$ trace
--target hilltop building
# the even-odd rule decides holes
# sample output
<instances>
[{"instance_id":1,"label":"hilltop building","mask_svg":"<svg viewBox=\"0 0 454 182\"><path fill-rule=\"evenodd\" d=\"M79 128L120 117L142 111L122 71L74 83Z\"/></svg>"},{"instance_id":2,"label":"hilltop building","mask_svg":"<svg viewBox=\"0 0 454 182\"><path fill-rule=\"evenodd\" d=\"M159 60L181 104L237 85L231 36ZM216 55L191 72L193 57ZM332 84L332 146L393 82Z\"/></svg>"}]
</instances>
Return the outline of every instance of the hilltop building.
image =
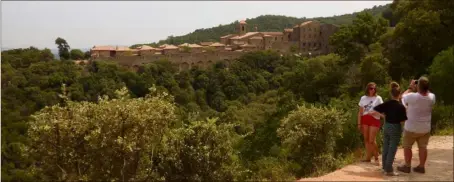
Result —
<instances>
[{"instance_id":1,"label":"hilltop building","mask_svg":"<svg viewBox=\"0 0 454 182\"><path fill-rule=\"evenodd\" d=\"M289 52L292 46L293 47L303 53L307 53L311 52L311 55L326 54L332 51L332 47L329 46L328 38L338 30L337 26L330 24L322 24L316 21L308 21L301 24L297 25L292 28L285 29L281 32L257 32L258 28L256 26L254 32L248 32L247 23L244 21L240 21L237 28L238 32L237 34L231 34L220 37L220 42L231 47L234 50L238 49L255 50L262 50L273 49L282 52Z\"/></svg>"},{"instance_id":2,"label":"hilltop building","mask_svg":"<svg viewBox=\"0 0 454 182\"><path fill-rule=\"evenodd\" d=\"M231 34L220 37L220 42L200 42L200 44L191 44L185 43L177 46L165 44L155 48L150 46L144 45L135 49L124 46L94 46L91 50L92 60L110 60L115 61L123 65L136 68L140 65L161 59L166 59L179 66L180 70L190 69L195 66L205 68L216 62L221 61L225 62L228 67L231 61L239 57L246 52L260 50L267 50L271 49L283 53L297 52L308 55L318 55L331 53L333 49L329 44L329 37L338 30L337 26L330 24L325 24L315 21L307 21L293 27L285 29L281 32L259 32L256 26L253 32L248 32L247 22L243 20L237 24L237 34Z\"/></svg>"}]
</instances>

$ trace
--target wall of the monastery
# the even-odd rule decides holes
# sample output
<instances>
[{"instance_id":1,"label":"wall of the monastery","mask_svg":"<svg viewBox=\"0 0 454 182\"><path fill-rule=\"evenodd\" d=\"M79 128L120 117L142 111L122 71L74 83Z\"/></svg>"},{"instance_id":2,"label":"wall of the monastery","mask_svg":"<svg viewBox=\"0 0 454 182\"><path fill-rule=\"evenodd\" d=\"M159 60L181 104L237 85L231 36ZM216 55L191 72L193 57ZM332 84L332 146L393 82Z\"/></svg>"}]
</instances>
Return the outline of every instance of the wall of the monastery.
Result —
<instances>
[{"instance_id":1,"label":"wall of the monastery","mask_svg":"<svg viewBox=\"0 0 454 182\"><path fill-rule=\"evenodd\" d=\"M278 36L273 36L272 40L275 42L283 42L284 40L282 35L276 35Z\"/></svg>"},{"instance_id":2,"label":"wall of the monastery","mask_svg":"<svg viewBox=\"0 0 454 182\"><path fill-rule=\"evenodd\" d=\"M284 32L283 39L283 41L290 41L291 39L291 32Z\"/></svg>"},{"instance_id":3,"label":"wall of the monastery","mask_svg":"<svg viewBox=\"0 0 454 182\"><path fill-rule=\"evenodd\" d=\"M121 51L116 51L116 56L129 56L133 54L131 52Z\"/></svg>"},{"instance_id":4,"label":"wall of the monastery","mask_svg":"<svg viewBox=\"0 0 454 182\"><path fill-rule=\"evenodd\" d=\"M154 50L141 50L143 51L139 51L139 55L143 56L154 55L156 51Z\"/></svg>"},{"instance_id":5,"label":"wall of the monastery","mask_svg":"<svg viewBox=\"0 0 454 182\"><path fill-rule=\"evenodd\" d=\"M321 42L322 52L325 54L332 52L333 52L334 48L329 44L329 40L330 36L331 36L336 32L337 32L339 28L337 26L329 24L325 24L321 25L321 32L322 30L321 38Z\"/></svg>"},{"instance_id":6,"label":"wall of the monastery","mask_svg":"<svg viewBox=\"0 0 454 182\"><path fill-rule=\"evenodd\" d=\"M263 49L264 47L264 40L262 39L249 39L249 44L255 45L258 49Z\"/></svg>"},{"instance_id":7,"label":"wall of the monastery","mask_svg":"<svg viewBox=\"0 0 454 182\"><path fill-rule=\"evenodd\" d=\"M294 27L290 37L291 37L291 41L300 41L300 27Z\"/></svg>"},{"instance_id":8,"label":"wall of the monastery","mask_svg":"<svg viewBox=\"0 0 454 182\"><path fill-rule=\"evenodd\" d=\"M179 49L164 49L163 48L162 53L166 55L174 54L178 54L180 52Z\"/></svg>"},{"instance_id":9,"label":"wall of the monastery","mask_svg":"<svg viewBox=\"0 0 454 182\"><path fill-rule=\"evenodd\" d=\"M320 37L320 24L317 22L311 22L311 23L304 25L300 27L300 41L303 42L311 42L318 41L318 40Z\"/></svg>"},{"instance_id":10,"label":"wall of the monastery","mask_svg":"<svg viewBox=\"0 0 454 182\"><path fill-rule=\"evenodd\" d=\"M190 52L193 53L200 53L204 50L203 49L202 47L198 48L191 48Z\"/></svg>"},{"instance_id":11,"label":"wall of the monastery","mask_svg":"<svg viewBox=\"0 0 454 182\"><path fill-rule=\"evenodd\" d=\"M283 42L276 42L272 43L272 49L282 53L289 53L291 51L291 47L294 46L296 47L294 48L298 48L298 42L296 41L287 41Z\"/></svg>"},{"instance_id":12,"label":"wall of the monastery","mask_svg":"<svg viewBox=\"0 0 454 182\"><path fill-rule=\"evenodd\" d=\"M224 51L225 50L225 46L220 46L216 47L213 47L215 51Z\"/></svg>"},{"instance_id":13,"label":"wall of the monastery","mask_svg":"<svg viewBox=\"0 0 454 182\"><path fill-rule=\"evenodd\" d=\"M112 59L112 61L114 61L121 65L126 66L133 67L131 66L138 65L136 66L143 64L144 61L143 56L119 56Z\"/></svg>"},{"instance_id":14,"label":"wall of the monastery","mask_svg":"<svg viewBox=\"0 0 454 182\"><path fill-rule=\"evenodd\" d=\"M230 41L229 37L227 38L222 38L220 39L220 43L225 44L225 45L230 44L229 39Z\"/></svg>"},{"instance_id":15,"label":"wall of the monastery","mask_svg":"<svg viewBox=\"0 0 454 182\"><path fill-rule=\"evenodd\" d=\"M274 41L274 38L270 36L266 36L265 38L264 36L264 48L265 50L273 48L272 47L272 45Z\"/></svg>"},{"instance_id":16,"label":"wall of the monastery","mask_svg":"<svg viewBox=\"0 0 454 182\"><path fill-rule=\"evenodd\" d=\"M316 22L312 22L312 23L307 24L300 27L300 51L303 52L312 52L319 51L321 48L321 34L320 23Z\"/></svg>"},{"instance_id":17,"label":"wall of the monastery","mask_svg":"<svg viewBox=\"0 0 454 182\"><path fill-rule=\"evenodd\" d=\"M135 56L120 56L112 58L101 59L107 61L112 61L116 62L121 65L133 68L142 65L163 59L166 59L172 63L178 66L180 70L190 69L191 68L197 66L202 69L207 68L213 65L217 62L222 61L227 61L226 64L228 65L231 63L230 60L234 60L240 57L244 53L231 51L229 52L226 51L222 52L216 52L194 53L183 53L167 55L157 55Z\"/></svg>"},{"instance_id":18,"label":"wall of the monastery","mask_svg":"<svg viewBox=\"0 0 454 182\"><path fill-rule=\"evenodd\" d=\"M91 51L91 54L96 56L97 57L101 57L105 58L106 57L110 57L110 51Z\"/></svg>"}]
</instances>

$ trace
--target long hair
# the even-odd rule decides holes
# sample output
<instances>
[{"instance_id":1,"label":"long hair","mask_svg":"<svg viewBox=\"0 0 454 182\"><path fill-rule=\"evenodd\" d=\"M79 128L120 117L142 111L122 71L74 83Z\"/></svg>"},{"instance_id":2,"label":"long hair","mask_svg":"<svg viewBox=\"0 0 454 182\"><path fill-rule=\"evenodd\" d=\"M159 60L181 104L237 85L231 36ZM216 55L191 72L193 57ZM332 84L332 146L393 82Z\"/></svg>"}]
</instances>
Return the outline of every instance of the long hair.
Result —
<instances>
[{"instance_id":1,"label":"long hair","mask_svg":"<svg viewBox=\"0 0 454 182\"><path fill-rule=\"evenodd\" d=\"M369 82L366 87L365 90L365 95L368 96L369 96L369 88L372 88L370 87L375 86L375 90L373 96L376 96L377 94L378 89L376 83L372 82Z\"/></svg>"}]
</instances>

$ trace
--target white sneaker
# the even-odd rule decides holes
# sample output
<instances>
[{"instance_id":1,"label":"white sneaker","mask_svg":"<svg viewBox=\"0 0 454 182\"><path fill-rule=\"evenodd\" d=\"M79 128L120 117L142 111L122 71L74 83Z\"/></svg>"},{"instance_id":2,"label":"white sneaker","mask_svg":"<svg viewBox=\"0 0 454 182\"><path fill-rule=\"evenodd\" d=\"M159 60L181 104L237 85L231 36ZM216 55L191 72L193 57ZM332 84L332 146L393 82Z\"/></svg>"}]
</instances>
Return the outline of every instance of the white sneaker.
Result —
<instances>
[{"instance_id":1,"label":"white sneaker","mask_svg":"<svg viewBox=\"0 0 454 182\"><path fill-rule=\"evenodd\" d=\"M385 175L388 176L398 176L399 174L399 173L392 171L394 172L385 172Z\"/></svg>"}]
</instances>

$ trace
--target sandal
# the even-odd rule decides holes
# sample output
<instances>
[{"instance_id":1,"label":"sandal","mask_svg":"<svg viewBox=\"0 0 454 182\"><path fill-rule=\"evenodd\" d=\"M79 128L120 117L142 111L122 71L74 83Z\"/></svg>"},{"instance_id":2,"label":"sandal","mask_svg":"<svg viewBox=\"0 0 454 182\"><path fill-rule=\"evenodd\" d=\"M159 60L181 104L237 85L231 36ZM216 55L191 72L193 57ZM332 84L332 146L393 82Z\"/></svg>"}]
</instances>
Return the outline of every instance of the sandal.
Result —
<instances>
[{"instance_id":1,"label":"sandal","mask_svg":"<svg viewBox=\"0 0 454 182\"><path fill-rule=\"evenodd\" d=\"M404 165L400 166L399 167L398 165L397 170L404 173L410 173L411 171L411 167Z\"/></svg>"},{"instance_id":2,"label":"sandal","mask_svg":"<svg viewBox=\"0 0 454 182\"><path fill-rule=\"evenodd\" d=\"M413 170L415 172L421 173L425 173L425 168L424 167L416 166L418 167L414 167Z\"/></svg>"}]
</instances>

